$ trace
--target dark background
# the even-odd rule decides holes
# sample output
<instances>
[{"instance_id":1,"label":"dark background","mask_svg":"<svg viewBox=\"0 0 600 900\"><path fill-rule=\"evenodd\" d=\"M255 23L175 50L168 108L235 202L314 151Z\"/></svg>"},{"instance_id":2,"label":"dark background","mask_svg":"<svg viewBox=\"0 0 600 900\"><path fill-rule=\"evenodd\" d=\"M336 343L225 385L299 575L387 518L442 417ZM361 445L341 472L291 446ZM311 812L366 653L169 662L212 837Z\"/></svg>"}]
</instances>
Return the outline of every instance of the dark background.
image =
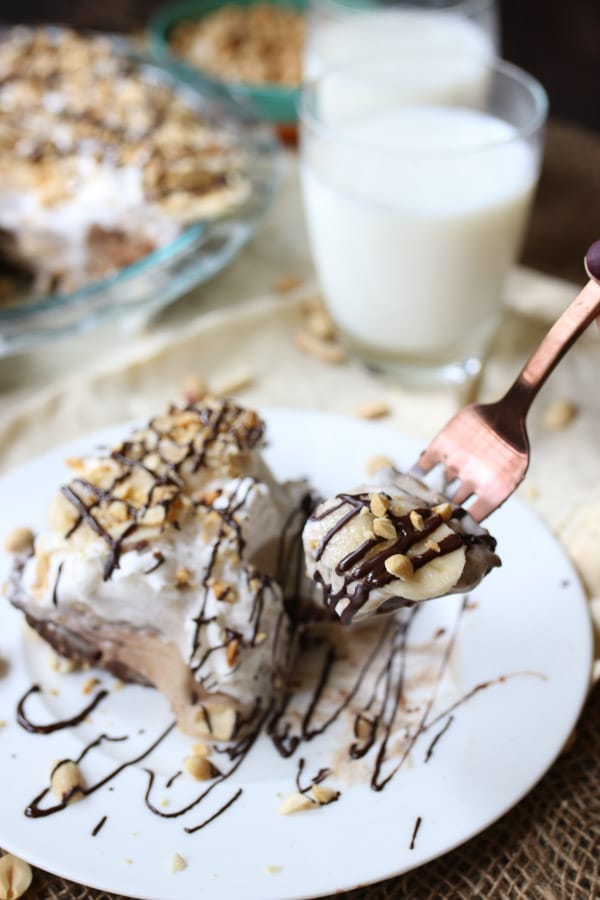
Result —
<instances>
[{"instance_id":1,"label":"dark background","mask_svg":"<svg viewBox=\"0 0 600 900\"><path fill-rule=\"evenodd\" d=\"M600 0L500 0L504 57L524 67L543 83L550 95L551 115L584 125L600 132ZM21 0L0 0L0 20L6 22L53 21L100 29L128 31L142 28L149 13L161 4L159 0Z\"/></svg>"}]
</instances>

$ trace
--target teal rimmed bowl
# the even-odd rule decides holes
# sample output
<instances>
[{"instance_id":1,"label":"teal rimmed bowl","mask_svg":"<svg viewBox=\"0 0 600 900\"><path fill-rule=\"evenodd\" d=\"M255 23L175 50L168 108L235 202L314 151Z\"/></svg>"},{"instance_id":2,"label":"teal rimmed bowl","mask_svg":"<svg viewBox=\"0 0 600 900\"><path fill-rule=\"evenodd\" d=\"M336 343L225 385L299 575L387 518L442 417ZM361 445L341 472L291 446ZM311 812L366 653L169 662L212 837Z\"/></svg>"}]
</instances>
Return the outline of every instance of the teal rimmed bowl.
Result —
<instances>
[{"instance_id":1,"label":"teal rimmed bowl","mask_svg":"<svg viewBox=\"0 0 600 900\"><path fill-rule=\"evenodd\" d=\"M153 56L184 80L196 85L222 91L260 116L281 126L295 126L300 88L270 84L251 84L246 82L221 81L204 73L174 54L170 48L169 37L174 27L184 21L196 21L226 4L221 0L184 0L184 2L169 4L160 8L149 20L147 31L149 47ZM283 7L305 12L308 0L267 0L271 5ZM258 0L231 0L236 5L249 7Z\"/></svg>"}]
</instances>

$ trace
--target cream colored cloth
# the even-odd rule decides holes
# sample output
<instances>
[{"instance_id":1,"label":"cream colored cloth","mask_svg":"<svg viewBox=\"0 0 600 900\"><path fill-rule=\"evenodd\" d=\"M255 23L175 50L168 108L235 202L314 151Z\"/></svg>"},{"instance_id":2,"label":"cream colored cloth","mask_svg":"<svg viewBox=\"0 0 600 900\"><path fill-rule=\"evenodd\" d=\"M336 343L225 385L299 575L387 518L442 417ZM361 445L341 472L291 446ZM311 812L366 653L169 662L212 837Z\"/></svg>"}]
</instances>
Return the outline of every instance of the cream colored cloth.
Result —
<instances>
[{"instance_id":1,"label":"cream colored cloth","mask_svg":"<svg viewBox=\"0 0 600 900\"><path fill-rule=\"evenodd\" d=\"M0 403L0 467L5 470L73 437L115 422L146 417L181 395L183 379L192 374L205 379L216 392L235 379L252 379L239 396L251 405L303 407L352 414L358 405L373 399L390 405L389 424L427 440L466 399L453 389L418 393L404 390L370 373L355 361L333 366L302 354L293 343L295 334L302 324L301 300L314 290L309 248L303 226L295 165L288 159L285 185L264 229L226 272L191 294L136 337L125 339L101 333L62 352L59 344L24 364L32 381L45 371L53 375L42 389L23 386L5 394ZM543 390L529 417L533 462L522 492L560 537L580 571L590 593L600 595L600 415L600 340L592 331L573 349ZM506 300L509 313L481 380L480 395L488 400L503 393L549 324L578 291L574 286L524 270L516 271L508 287ZM550 430L542 424L544 408L559 398L575 402L579 414L564 430ZM304 281L293 294L277 295L272 288L279 277L296 275Z\"/></svg>"}]
</instances>

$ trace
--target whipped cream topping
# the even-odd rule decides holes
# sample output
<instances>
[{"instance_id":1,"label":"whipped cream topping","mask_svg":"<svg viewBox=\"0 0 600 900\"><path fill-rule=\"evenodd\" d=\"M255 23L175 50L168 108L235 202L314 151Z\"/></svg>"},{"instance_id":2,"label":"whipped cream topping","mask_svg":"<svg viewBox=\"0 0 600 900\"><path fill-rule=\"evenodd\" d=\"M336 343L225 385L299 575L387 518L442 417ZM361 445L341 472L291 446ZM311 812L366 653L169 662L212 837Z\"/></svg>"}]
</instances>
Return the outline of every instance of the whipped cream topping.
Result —
<instances>
[{"instance_id":1,"label":"whipped cream topping","mask_svg":"<svg viewBox=\"0 0 600 900\"><path fill-rule=\"evenodd\" d=\"M462 508L457 507L416 479L389 468L379 472L379 484L364 485L325 501L318 506L306 524L303 536L308 575L322 587L324 603L345 623L450 593L470 590L500 561L494 552L496 543L486 530L477 525Z\"/></svg>"},{"instance_id":2,"label":"whipped cream topping","mask_svg":"<svg viewBox=\"0 0 600 900\"><path fill-rule=\"evenodd\" d=\"M103 456L68 460L75 476L59 492L50 514L50 531L37 537L33 555L25 559L17 591L11 599L35 622L45 621L74 630L74 616L83 631L106 635L106 626L148 636L175 650L191 684L192 701L205 717L208 698L215 694L245 716L273 695L276 678L284 672L289 661L290 627L278 570L293 536L285 537L289 524L302 509L307 490L304 483L278 484L264 463L260 453L264 427L257 415L226 400L209 400L202 406L174 407Z\"/></svg>"}]
</instances>

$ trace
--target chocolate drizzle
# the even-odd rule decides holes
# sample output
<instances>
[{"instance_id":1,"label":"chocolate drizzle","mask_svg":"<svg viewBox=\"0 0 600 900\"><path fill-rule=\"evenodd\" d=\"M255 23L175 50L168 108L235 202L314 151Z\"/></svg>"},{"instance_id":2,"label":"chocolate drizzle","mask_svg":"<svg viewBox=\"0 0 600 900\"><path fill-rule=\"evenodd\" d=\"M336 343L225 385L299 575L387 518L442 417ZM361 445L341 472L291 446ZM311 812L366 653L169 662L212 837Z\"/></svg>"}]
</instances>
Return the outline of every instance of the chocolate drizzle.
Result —
<instances>
[{"instance_id":1,"label":"chocolate drizzle","mask_svg":"<svg viewBox=\"0 0 600 900\"><path fill-rule=\"evenodd\" d=\"M301 778L305 765L305 759L301 757L298 761L298 768L296 776L296 786L299 793L304 794L311 790L313 786L317 785L324 781L331 772L331 768L325 767L319 769L315 776L310 779L307 785L303 787L301 783Z\"/></svg>"},{"instance_id":2,"label":"chocolate drizzle","mask_svg":"<svg viewBox=\"0 0 600 900\"><path fill-rule=\"evenodd\" d=\"M239 788L231 798L212 815L196 826L188 826L184 828L184 832L191 834L196 832L202 829L214 821L230 808L239 798L243 794L243 789Z\"/></svg>"},{"instance_id":3,"label":"chocolate drizzle","mask_svg":"<svg viewBox=\"0 0 600 900\"><path fill-rule=\"evenodd\" d=\"M29 697L34 694L41 692L41 687L36 684L31 687L23 696L19 701L17 705L16 716L18 724L25 730L31 733L40 734L49 734L61 730L79 725L98 705L109 693L105 690L100 690L86 707L82 711L67 719L43 725L41 724L32 722L28 717L25 711L25 705Z\"/></svg>"},{"instance_id":4,"label":"chocolate drizzle","mask_svg":"<svg viewBox=\"0 0 600 900\"><path fill-rule=\"evenodd\" d=\"M107 820L107 816L105 814L99 821L93 829L91 833L92 838L97 836L97 835L103 827Z\"/></svg>"},{"instance_id":5,"label":"chocolate drizzle","mask_svg":"<svg viewBox=\"0 0 600 900\"><path fill-rule=\"evenodd\" d=\"M516 672L479 683L446 707L432 715L439 689L455 645L462 616L468 604L465 596L444 647L440 648L440 660L431 689L421 707L411 708L406 695L406 671L409 633L420 607L404 611L382 624L370 644L364 661L346 687L342 696L332 700L338 692L327 690L339 680L337 668L345 662L343 653L321 634L315 649L321 653L321 664L304 707L299 728L295 730L293 724L299 717L288 707L294 697L291 690L280 703L261 710L259 697L245 724L254 721L253 730L243 738L215 750L228 757L231 763L223 772L215 768L215 777L194 797L171 812L156 806L150 799L157 775L150 769L144 769L148 777L144 802L149 811L160 818L173 819L185 816L198 807L240 769L260 735L266 731L282 757L290 756L302 745L325 733L344 714L351 719L353 738L346 749L348 761L369 758L371 768L370 785L374 791L381 791L402 767L419 738L441 724L426 751L424 761L428 761L453 721L457 710L482 691L513 677L528 676L545 677L536 672ZM122 771L145 760L168 736L174 727L172 723L147 746L89 786L77 787L76 791L85 798L115 780ZM50 806L42 805L50 790L48 786L26 807L25 814L31 818L45 817L64 810L69 803L69 796ZM331 767L322 767L307 781L302 777L305 769L305 756L297 762L296 787L303 795L331 775ZM192 835L220 817L240 799L243 789L239 787L215 811L198 823L184 826L184 830ZM106 742L127 741L127 737L114 737L102 734L86 745L75 762L79 765L89 753ZM26 717L23 706L28 696L40 688L35 685L20 701L20 710L28 729L45 733L67 725L36 726ZM179 770L166 780L165 785L169 789L181 774ZM421 822L420 816L416 821L411 844L413 849ZM97 834L106 821L104 816L91 834ZM395 747L389 746L393 734Z\"/></svg>"},{"instance_id":6,"label":"chocolate drizzle","mask_svg":"<svg viewBox=\"0 0 600 900\"><path fill-rule=\"evenodd\" d=\"M167 812L156 807L152 802L150 798L155 779L155 773L149 769L144 770L148 776L148 782L144 798L145 804L149 811L160 818L169 819L178 818L188 813L195 808L221 784L231 777L243 763L262 730L264 715L254 732L242 739L226 750L233 763L227 771L218 773L207 787L202 790L196 797L176 810ZM204 826L216 816L214 816L199 825L191 828L190 833ZM218 814L220 815L234 800L233 798Z\"/></svg>"},{"instance_id":7,"label":"chocolate drizzle","mask_svg":"<svg viewBox=\"0 0 600 900\"><path fill-rule=\"evenodd\" d=\"M454 716L450 715L442 728L434 737L427 749L424 758L424 763L428 763L432 756L435 748L437 744L447 731L454 720Z\"/></svg>"},{"instance_id":8,"label":"chocolate drizzle","mask_svg":"<svg viewBox=\"0 0 600 900\"><path fill-rule=\"evenodd\" d=\"M152 753L174 728L175 724L171 723L153 742L150 746L134 757L122 763L97 782L87 787L76 789L85 797L91 795L114 779L124 770L140 762ZM70 797L64 798L60 803L47 807L41 807L40 804L50 792L50 788L46 787L35 797L25 810L25 815L30 818L37 818L46 817L61 811L67 807ZM128 740L128 736L118 737L112 737L106 734L102 734L86 746L75 761L79 765L89 752L98 747L104 742L119 742Z\"/></svg>"},{"instance_id":9,"label":"chocolate drizzle","mask_svg":"<svg viewBox=\"0 0 600 900\"><path fill-rule=\"evenodd\" d=\"M422 817L418 816L415 823L410 843L409 845L409 849L412 850L415 848L415 843L420 827L422 823Z\"/></svg>"},{"instance_id":10,"label":"chocolate drizzle","mask_svg":"<svg viewBox=\"0 0 600 900\"><path fill-rule=\"evenodd\" d=\"M58 590L60 579L64 565L64 561L62 561L57 568L57 572L55 581L52 593L52 604L57 607L58 604Z\"/></svg>"}]
</instances>

